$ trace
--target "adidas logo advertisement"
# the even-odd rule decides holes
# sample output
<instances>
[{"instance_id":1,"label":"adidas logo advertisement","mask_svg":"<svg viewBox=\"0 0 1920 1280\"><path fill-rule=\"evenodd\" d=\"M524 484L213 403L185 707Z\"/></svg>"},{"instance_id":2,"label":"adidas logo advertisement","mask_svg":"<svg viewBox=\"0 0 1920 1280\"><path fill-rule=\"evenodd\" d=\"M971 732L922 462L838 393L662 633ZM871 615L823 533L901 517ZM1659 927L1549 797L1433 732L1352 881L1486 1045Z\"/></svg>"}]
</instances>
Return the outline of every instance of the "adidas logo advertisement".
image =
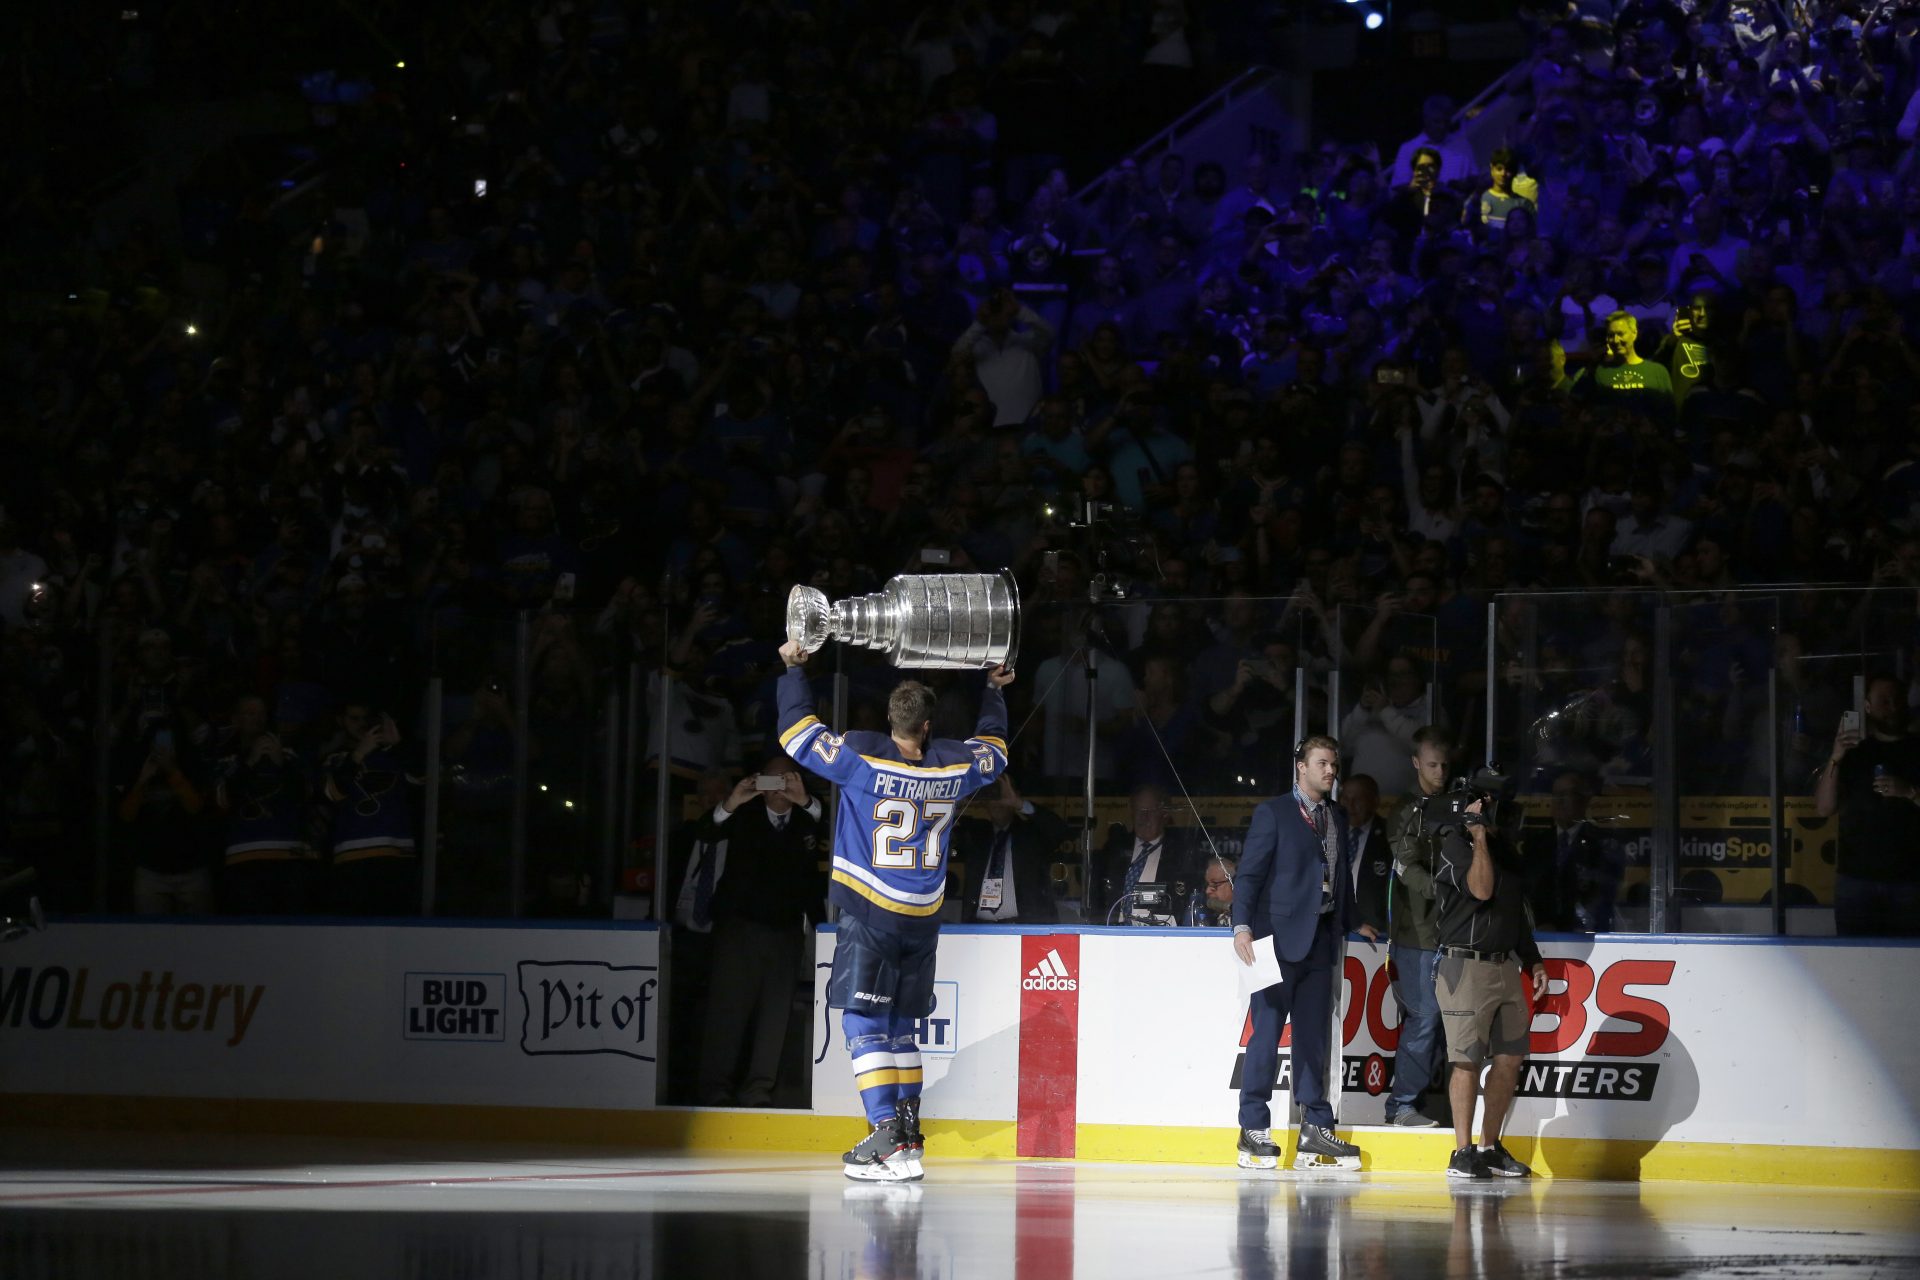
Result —
<instances>
[{"instance_id":1,"label":"adidas logo advertisement","mask_svg":"<svg viewBox=\"0 0 1920 1280\"><path fill-rule=\"evenodd\" d=\"M1029 971L1022 983L1022 989L1036 991L1077 991L1078 981L1069 974L1067 967L1058 950L1053 948L1044 958Z\"/></svg>"}]
</instances>

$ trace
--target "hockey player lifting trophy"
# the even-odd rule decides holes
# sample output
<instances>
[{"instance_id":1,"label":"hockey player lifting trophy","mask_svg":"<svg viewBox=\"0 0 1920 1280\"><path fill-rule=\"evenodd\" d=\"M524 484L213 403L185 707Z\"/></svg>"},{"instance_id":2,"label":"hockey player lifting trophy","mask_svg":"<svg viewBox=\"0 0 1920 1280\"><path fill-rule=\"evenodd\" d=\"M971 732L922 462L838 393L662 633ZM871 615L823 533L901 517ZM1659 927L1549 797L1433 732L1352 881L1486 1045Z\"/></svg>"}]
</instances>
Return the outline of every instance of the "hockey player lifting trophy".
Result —
<instances>
[{"instance_id":1,"label":"hockey player lifting trophy","mask_svg":"<svg viewBox=\"0 0 1920 1280\"><path fill-rule=\"evenodd\" d=\"M949 829L965 796L997 781L1007 764L1007 712L1001 690L1013 680L1019 618L1018 592L1010 574L897 575L879 593L829 604L818 590L797 585L790 596L778 702L781 747L797 762L843 788L834 826L829 896L839 915L827 1003L840 1011L856 1085L872 1130L842 1157L845 1176L862 1181L914 1181L923 1177L920 1108L922 1066L913 1027L933 1009L933 984ZM919 680L902 680L888 698L888 732L833 732L814 715L815 698L802 666L830 638L879 650L900 668L987 669L975 734L964 740L931 738L934 692Z\"/></svg>"}]
</instances>

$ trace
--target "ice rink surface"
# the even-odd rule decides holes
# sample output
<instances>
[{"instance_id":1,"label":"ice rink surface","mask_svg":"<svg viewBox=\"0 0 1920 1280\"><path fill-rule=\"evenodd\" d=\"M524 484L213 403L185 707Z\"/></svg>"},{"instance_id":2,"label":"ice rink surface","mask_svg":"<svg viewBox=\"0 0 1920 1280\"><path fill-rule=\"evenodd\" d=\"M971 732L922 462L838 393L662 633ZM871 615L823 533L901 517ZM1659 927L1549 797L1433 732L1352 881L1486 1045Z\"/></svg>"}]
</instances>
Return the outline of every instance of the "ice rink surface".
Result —
<instances>
[{"instance_id":1,"label":"ice rink surface","mask_svg":"<svg viewBox=\"0 0 1920 1280\"><path fill-rule=\"evenodd\" d=\"M1242 1173L1225 1158L1221 1167L941 1161L935 1148L924 1184L859 1185L842 1178L833 1155L626 1155L619 1152L315 1140L72 1136L13 1132L0 1143L0 1277L11 1280L443 1277L452 1280L678 1277L911 1280L974 1276L1050 1280L1131 1280L1150 1277L1276 1278L1405 1277L1920 1277L1920 1194L1799 1187L1551 1181L1458 1184L1434 1175Z\"/></svg>"}]
</instances>

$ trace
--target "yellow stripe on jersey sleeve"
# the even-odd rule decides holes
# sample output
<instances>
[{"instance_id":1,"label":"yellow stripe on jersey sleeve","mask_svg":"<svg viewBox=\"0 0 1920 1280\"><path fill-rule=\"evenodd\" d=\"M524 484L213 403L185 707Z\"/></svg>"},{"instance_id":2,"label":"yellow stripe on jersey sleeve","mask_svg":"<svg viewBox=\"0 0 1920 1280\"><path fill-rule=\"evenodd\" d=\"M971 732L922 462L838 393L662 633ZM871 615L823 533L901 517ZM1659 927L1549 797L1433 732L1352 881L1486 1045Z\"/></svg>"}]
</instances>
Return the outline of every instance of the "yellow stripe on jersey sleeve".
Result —
<instances>
[{"instance_id":1,"label":"yellow stripe on jersey sleeve","mask_svg":"<svg viewBox=\"0 0 1920 1280\"><path fill-rule=\"evenodd\" d=\"M780 736L780 744L784 750L789 748L793 740L811 727L819 726L823 723L814 715L807 715Z\"/></svg>"}]
</instances>

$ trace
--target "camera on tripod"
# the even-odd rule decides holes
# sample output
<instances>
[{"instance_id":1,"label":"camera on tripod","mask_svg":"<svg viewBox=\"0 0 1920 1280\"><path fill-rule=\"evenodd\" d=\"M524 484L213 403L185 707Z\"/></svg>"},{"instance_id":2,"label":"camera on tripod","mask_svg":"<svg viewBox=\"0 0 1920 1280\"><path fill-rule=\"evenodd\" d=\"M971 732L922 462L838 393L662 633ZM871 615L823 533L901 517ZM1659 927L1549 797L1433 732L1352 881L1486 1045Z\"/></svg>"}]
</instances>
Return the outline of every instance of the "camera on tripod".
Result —
<instances>
[{"instance_id":1,"label":"camera on tripod","mask_svg":"<svg viewBox=\"0 0 1920 1280\"><path fill-rule=\"evenodd\" d=\"M1060 581L1063 549L1086 567L1088 598L1092 603L1127 599L1134 584L1142 579L1156 580L1160 577L1154 545L1140 513L1108 502L1088 500L1081 494L1066 495L1063 503L1049 503L1041 508L1041 529L1067 546L1043 552L1041 581L1050 588Z\"/></svg>"}]
</instances>

